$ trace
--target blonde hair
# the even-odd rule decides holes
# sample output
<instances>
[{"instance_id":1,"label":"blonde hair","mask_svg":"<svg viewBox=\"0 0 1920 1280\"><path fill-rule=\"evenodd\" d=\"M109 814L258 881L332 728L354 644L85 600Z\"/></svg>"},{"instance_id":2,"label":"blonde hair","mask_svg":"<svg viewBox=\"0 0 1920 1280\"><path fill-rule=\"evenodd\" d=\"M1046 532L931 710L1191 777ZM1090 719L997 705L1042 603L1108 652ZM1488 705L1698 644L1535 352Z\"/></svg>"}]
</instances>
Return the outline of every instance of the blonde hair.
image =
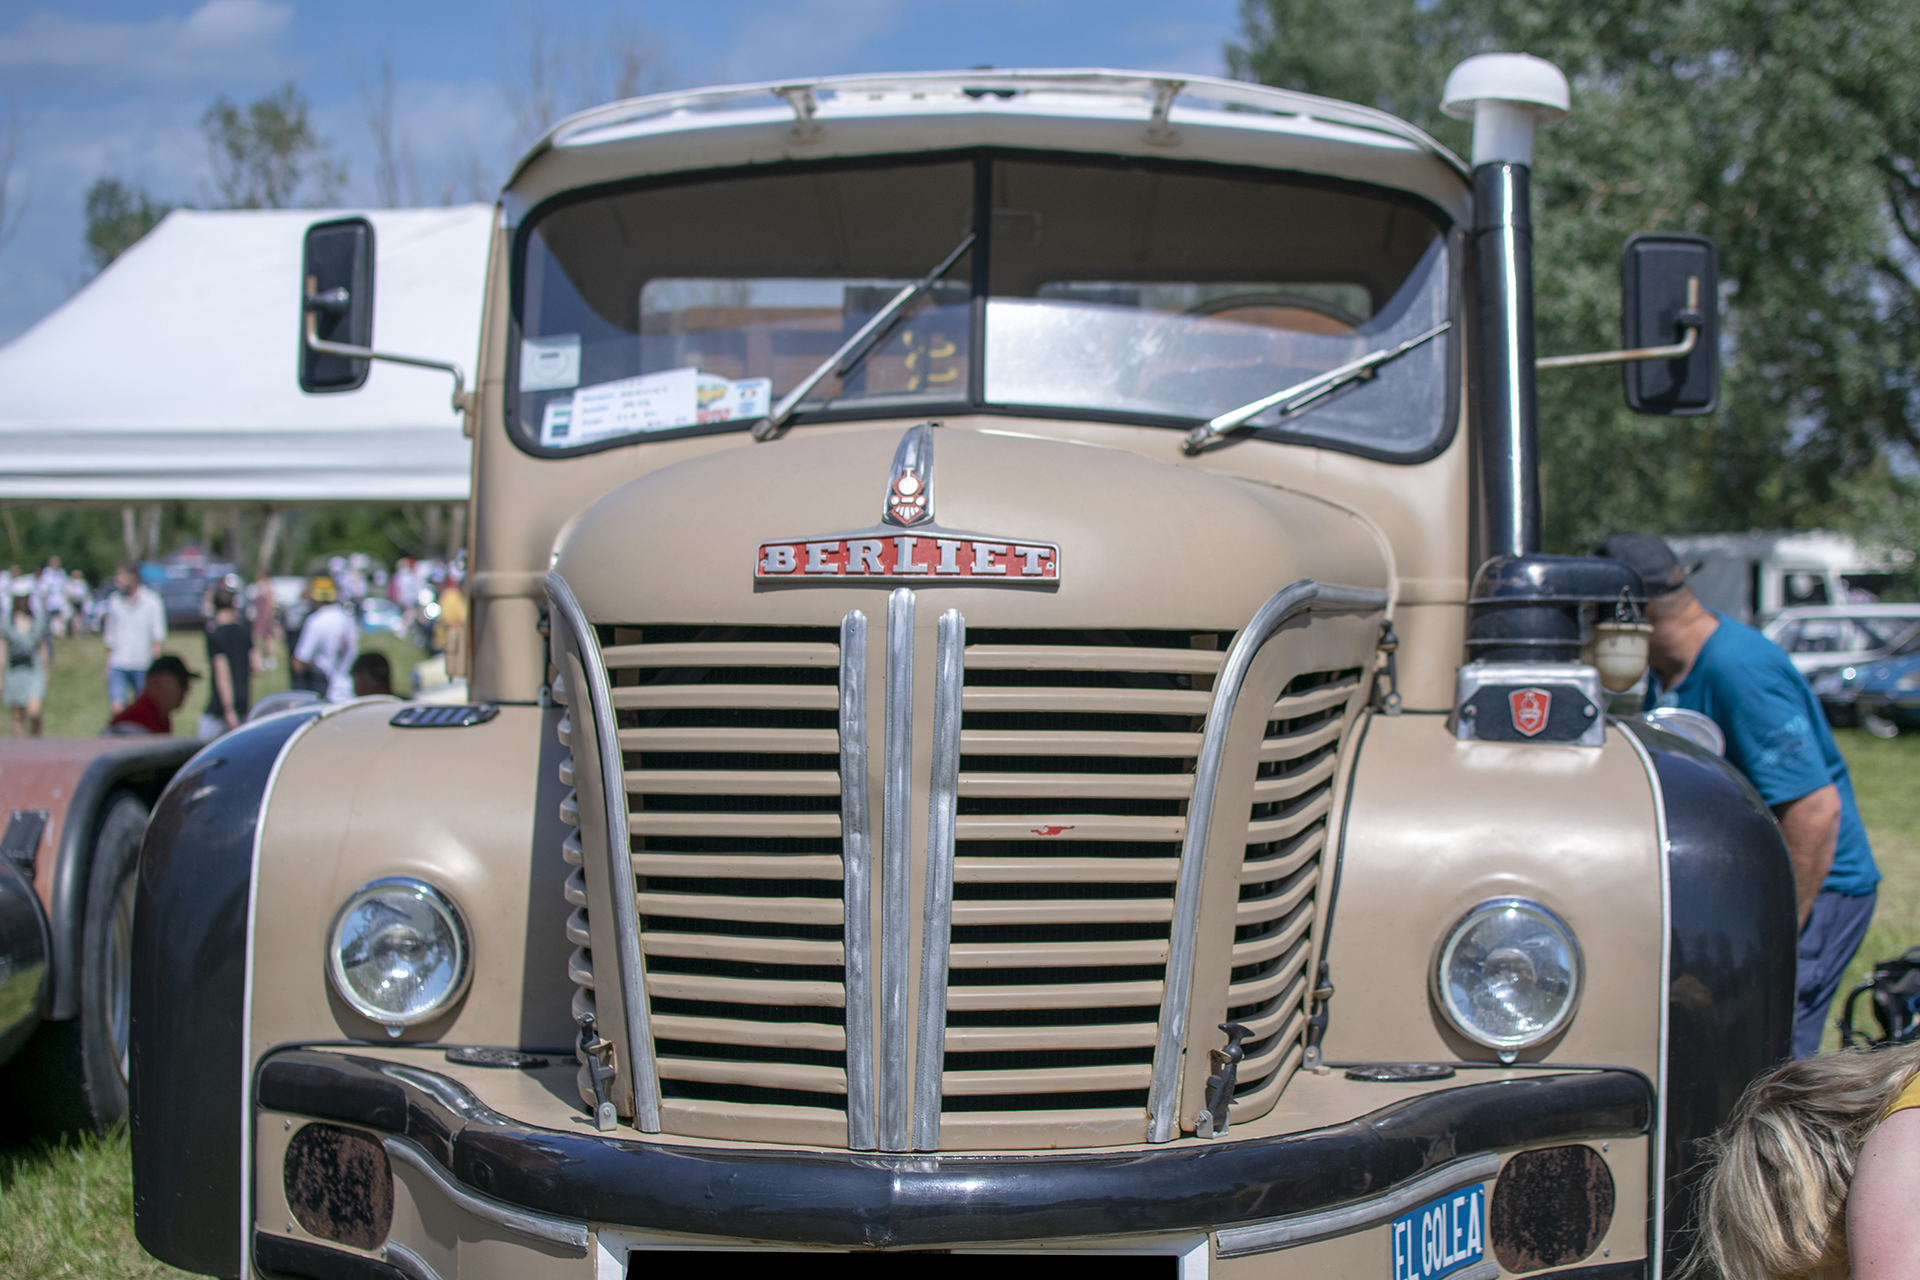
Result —
<instances>
[{"instance_id":1,"label":"blonde hair","mask_svg":"<svg viewBox=\"0 0 1920 1280\"><path fill-rule=\"evenodd\" d=\"M1920 1044L1846 1051L1788 1063L1754 1080L1711 1145L1712 1166L1702 1186L1699 1238L1681 1280L1845 1280L1850 1271L1845 1225L1847 1195L1859 1151L1887 1107L1920 1069Z\"/></svg>"}]
</instances>

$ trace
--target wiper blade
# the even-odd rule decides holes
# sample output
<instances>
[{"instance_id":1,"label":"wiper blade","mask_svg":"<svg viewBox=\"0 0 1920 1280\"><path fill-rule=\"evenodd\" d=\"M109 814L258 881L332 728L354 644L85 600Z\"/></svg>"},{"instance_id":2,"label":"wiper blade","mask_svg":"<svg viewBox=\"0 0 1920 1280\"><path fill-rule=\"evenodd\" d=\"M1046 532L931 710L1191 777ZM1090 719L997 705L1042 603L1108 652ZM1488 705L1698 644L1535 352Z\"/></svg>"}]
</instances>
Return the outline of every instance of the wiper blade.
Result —
<instances>
[{"instance_id":1,"label":"wiper blade","mask_svg":"<svg viewBox=\"0 0 1920 1280\"><path fill-rule=\"evenodd\" d=\"M1444 321L1426 332L1390 348L1383 348L1302 382L1229 411L1188 432L1183 441L1183 450L1190 455L1197 453L1207 444L1266 410L1278 406L1281 417L1297 413L1351 382L1371 378L1378 368L1440 335L1451 327L1451 321Z\"/></svg>"},{"instance_id":2,"label":"wiper blade","mask_svg":"<svg viewBox=\"0 0 1920 1280\"><path fill-rule=\"evenodd\" d=\"M978 232L969 232L952 252L921 279L905 286L877 313L838 349L797 384L751 429L755 441L769 440L778 432L814 387L831 372L844 379L887 334L906 306L919 294L930 288L944 276L975 242Z\"/></svg>"}]
</instances>

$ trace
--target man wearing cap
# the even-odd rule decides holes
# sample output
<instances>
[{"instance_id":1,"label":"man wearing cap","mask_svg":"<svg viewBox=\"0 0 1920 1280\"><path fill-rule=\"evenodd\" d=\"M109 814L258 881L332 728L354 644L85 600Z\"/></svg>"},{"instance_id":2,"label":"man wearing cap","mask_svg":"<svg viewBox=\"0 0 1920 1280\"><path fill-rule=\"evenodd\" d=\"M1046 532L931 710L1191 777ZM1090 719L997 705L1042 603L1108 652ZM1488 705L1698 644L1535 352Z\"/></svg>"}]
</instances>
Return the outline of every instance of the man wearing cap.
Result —
<instances>
[{"instance_id":1,"label":"man wearing cap","mask_svg":"<svg viewBox=\"0 0 1920 1280\"><path fill-rule=\"evenodd\" d=\"M1631 532L1612 535L1595 550L1632 566L1646 583L1651 636L1649 705L1683 707L1709 716L1726 735L1726 758L1747 777L1776 816L1793 862L1800 925L1793 1053L1798 1058L1817 1053L1827 1013L1847 966L1864 938L1876 904L1879 875L1856 805L1848 769L1835 743L1818 700L1783 650L1752 628L1700 605L1671 549L1657 536Z\"/></svg>"},{"instance_id":2,"label":"man wearing cap","mask_svg":"<svg viewBox=\"0 0 1920 1280\"><path fill-rule=\"evenodd\" d=\"M309 585L308 596L317 606L304 623L292 656L292 669L298 674L314 673L325 680L323 696L330 702L344 702L355 696L351 669L358 652L354 618L339 604L336 583L330 576L315 576Z\"/></svg>"},{"instance_id":3,"label":"man wearing cap","mask_svg":"<svg viewBox=\"0 0 1920 1280\"><path fill-rule=\"evenodd\" d=\"M187 668L179 657L163 653L146 669L143 691L109 721L106 732L113 735L149 733L163 736L171 734L171 714L186 701L189 682L199 675Z\"/></svg>"}]
</instances>

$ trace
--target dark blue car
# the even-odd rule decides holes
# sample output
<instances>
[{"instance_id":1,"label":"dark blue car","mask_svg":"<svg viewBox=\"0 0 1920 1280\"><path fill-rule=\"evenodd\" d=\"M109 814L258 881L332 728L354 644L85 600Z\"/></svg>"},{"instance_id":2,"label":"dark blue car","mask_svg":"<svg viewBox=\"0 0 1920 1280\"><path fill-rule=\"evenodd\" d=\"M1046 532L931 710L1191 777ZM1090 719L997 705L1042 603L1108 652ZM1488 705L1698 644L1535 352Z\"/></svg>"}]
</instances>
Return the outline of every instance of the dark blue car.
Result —
<instances>
[{"instance_id":1,"label":"dark blue car","mask_svg":"<svg viewBox=\"0 0 1920 1280\"><path fill-rule=\"evenodd\" d=\"M1824 673L1815 679L1814 688L1830 718L1840 724L1846 716L1876 736L1890 738L1905 730L1920 729L1920 645L1909 641L1902 652L1890 658Z\"/></svg>"}]
</instances>

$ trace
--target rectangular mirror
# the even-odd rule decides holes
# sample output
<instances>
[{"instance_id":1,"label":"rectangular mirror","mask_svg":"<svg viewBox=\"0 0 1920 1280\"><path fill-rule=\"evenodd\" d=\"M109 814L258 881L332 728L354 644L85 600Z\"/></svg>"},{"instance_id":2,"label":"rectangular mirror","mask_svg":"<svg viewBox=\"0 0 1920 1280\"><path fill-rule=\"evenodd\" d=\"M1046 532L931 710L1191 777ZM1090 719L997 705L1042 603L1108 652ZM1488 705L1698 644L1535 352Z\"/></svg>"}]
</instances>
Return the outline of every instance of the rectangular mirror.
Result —
<instances>
[{"instance_id":1,"label":"rectangular mirror","mask_svg":"<svg viewBox=\"0 0 1920 1280\"><path fill-rule=\"evenodd\" d=\"M371 361L314 350L307 341L309 332L323 341L370 348L373 339L374 231L366 218L349 218L310 225L305 235L302 266L301 324L298 367L300 389L310 393L352 391L365 383Z\"/></svg>"},{"instance_id":2,"label":"rectangular mirror","mask_svg":"<svg viewBox=\"0 0 1920 1280\"><path fill-rule=\"evenodd\" d=\"M1634 412L1657 415L1687 416L1708 414L1716 408L1719 388L1717 294L1717 249L1707 237L1680 233L1647 233L1629 238L1622 258L1623 346L1628 349L1661 348L1684 344L1689 328L1699 331L1690 351L1683 355L1630 361L1623 366L1626 401Z\"/></svg>"}]
</instances>

